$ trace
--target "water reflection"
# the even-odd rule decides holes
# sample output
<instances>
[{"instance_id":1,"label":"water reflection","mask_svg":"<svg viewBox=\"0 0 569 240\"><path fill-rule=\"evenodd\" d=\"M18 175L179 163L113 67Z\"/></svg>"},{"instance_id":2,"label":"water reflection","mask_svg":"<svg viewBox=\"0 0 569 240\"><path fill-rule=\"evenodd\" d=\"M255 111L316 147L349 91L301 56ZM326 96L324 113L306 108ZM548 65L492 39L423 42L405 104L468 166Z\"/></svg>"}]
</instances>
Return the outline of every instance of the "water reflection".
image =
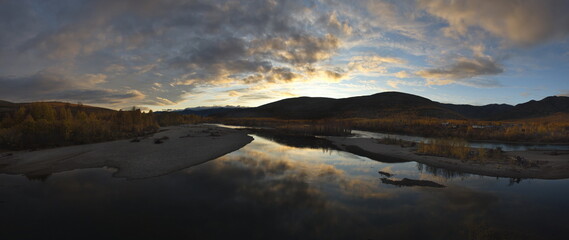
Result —
<instances>
[{"instance_id":1,"label":"water reflection","mask_svg":"<svg viewBox=\"0 0 569 240\"><path fill-rule=\"evenodd\" d=\"M401 187L427 187L442 188L447 187L433 181L425 180L421 180L411 179L405 178L401 180L394 180L386 178L380 178L380 179L383 184L387 184L396 186Z\"/></svg>"},{"instance_id":2,"label":"water reflection","mask_svg":"<svg viewBox=\"0 0 569 240\"><path fill-rule=\"evenodd\" d=\"M565 228L569 223L564 213L569 209L569 184L567 180L552 181L530 180L521 182L513 187L507 187L507 180L449 173L442 174L426 166L419 172L415 163L382 163L344 152L287 146L256 135L253 142L240 150L210 162L165 176L139 180L112 179L113 169L96 169L76 170L52 175L43 182L31 181L21 176L0 175L0 211L4 217L0 219L0 239L68 238L78 236L89 239L114 238L145 239L225 239L230 238L265 239L565 239L569 231ZM399 187L382 184L377 171L390 172L394 180L406 178L443 183L447 188Z\"/></svg>"},{"instance_id":3,"label":"water reflection","mask_svg":"<svg viewBox=\"0 0 569 240\"><path fill-rule=\"evenodd\" d=\"M310 148L328 150L337 150L337 148L329 141L325 139L312 136L287 135L285 134L276 134L273 132L264 130L258 131L254 129L249 130L255 135L268 139L277 143L293 147L302 148Z\"/></svg>"},{"instance_id":4,"label":"water reflection","mask_svg":"<svg viewBox=\"0 0 569 240\"><path fill-rule=\"evenodd\" d=\"M416 163L417 169L418 171L422 173L424 171L434 176L441 176L447 179L458 178L459 178L463 179L471 176L470 174L457 171L451 170L444 168L440 168L421 163Z\"/></svg>"}]
</instances>

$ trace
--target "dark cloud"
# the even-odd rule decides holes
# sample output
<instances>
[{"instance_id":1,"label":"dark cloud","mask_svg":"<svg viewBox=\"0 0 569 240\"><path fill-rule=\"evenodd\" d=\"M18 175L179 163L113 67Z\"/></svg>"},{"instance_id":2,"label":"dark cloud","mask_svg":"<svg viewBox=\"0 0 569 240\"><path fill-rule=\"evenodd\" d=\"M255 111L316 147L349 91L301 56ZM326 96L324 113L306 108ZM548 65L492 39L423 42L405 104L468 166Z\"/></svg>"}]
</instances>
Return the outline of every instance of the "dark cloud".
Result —
<instances>
[{"instance_id":1,"label":"dark cloud","mask_svg":"<svg viewBox=\"0 0 569 240\"><path fill-rule=\"evenodd\" d=\"M347 22L348 21L342 21L338 19L338 15L335 11L331 13L326 15L321 16L318 22L320 24L325 28L336 35L346 35L348 36L352 34L354 30L353 29Z\"/></svg>"},{"instance_id":2,"label":"dark cloud","mask_svg":"<svg viewBox=\"0 0 569 240\"><path fill-rule=\"evenodd\" d=\"M194 70L188 77L190 83L199 82L213 82L231 79L242 79L246 83L259 82L263 80L270 82L290 82L300 78L301 73L295 73L291 67L302 66L308 66L323 60L329 59L339 46L339 39L331 35L319 37L305 35L291 37L286 36L268 38L260 37L253 41L245 41L239 38L213 39L209 41L203 40L184 50L180 55L171 59L168 63L171 67ZM290 64L290 67L273 67L272 62L283 64Z\"/></svg>"},{"instance_id":3,"label":"dark cloud","mask_svg":"<svg viewBox=\"0 0 569 240\"><path fill-rule=\"evenodd\" d=\"M29 98L38 95L43 95L66 89L69 83L67 79L58 74L42 71L31 76L18 78L16 77L4 77L0 78L0 84L3 88L0 88L0 95L7 97L18 98L18 97Z\"/></svg>"},{"instance_id":4,"label":"dark cloud","mask_svg":"<svg viewBox=\"0 0 569 240\"><path fill-rule=\"evenodd\" d=\"M276 67L277 68L273 68L267 76L266 78L268 82L291 82L301 77L300 76L300 75L293 72L292 72L290 68Z\"/></svg>"},{"instance_id":5,"label":"dark cloud","mask_svg":"<svg viewBox=\"0 0 569 240\"><path fill-rule=\"evenodd\" d=\"M0 95L4 99L14 101L33 101L38 99L47 100L80 101L86 103L111 104L123 103L129 101L133 101L142 100L145 96L141 92L134 90L121 91L117 90L99 88L95 86L105 79L100 75L84 75L80 77L83 79L74 79L56 72L46 70L37 73L31 76L16 78L18 77L0 77Z\"/></svg>"},{"instance_id":6,"label":"dark cloud","mask_svg":"<svg viewBox=\"0 0 569 240\"><path fill-rule=\"evenodd\" d=\"M417 72L417 75L427 79L427 83L431 85L444 85L453 83L457 83L465 85L481 87L496 87L501 85L497 81L477 78L477 77L484 76L495 75L505 72L502 66L489 57L476 57L472 59L464 58L457 59L455 63L449 66L441 68L430 69Z\"/></svg>"},{"instance_id":7,"label":"dark cloud","mask_svg":"<svg viewBox=\"0 0 569 240\"><path fill-rule=\"evenodd\" d=\"M311 64L323 60L329 59L331 56L340 45L340 40L333 35L327 34L327 35L319 37L307 35L298 35L290 37L280 37L267 39L263 39L253 42L254 48L250 49L253 53L268 57L274 60L289 63L296 65L302 65Z\"/></svg>"},{"instance_id":8,"label":"dark cloud","mask_svg":"<svg viewBox=\"0 0 569 240\"><path fill-rule=\"evenodd\" d=\"M184 50L181 55L173 58L168 61L169 66L185 70L190 70L193 72L185 76L185 82L178 82L178 84L182 84L190 82L211 82L222 81L236 77L232 75L259 73L269 72L272 67L272 63L267 60L251 57L248 53L246 41L236 38L228 38L226 39L201 40L196 45Z\"/></svg>"}]
</instances>

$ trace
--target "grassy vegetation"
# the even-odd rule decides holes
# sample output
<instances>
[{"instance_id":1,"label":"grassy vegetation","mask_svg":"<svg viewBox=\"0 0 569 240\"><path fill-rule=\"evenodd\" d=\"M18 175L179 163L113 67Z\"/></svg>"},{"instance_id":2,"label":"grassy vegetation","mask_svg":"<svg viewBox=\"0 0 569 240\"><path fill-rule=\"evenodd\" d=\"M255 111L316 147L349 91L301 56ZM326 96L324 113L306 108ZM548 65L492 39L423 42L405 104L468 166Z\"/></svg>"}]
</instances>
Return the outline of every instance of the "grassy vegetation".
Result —
<instances>
[{"instance_id":1,"label":"grassy vegetation","mask_svg":"<svg viewBox=\"0 0 569 240\"><path fill-rule=\"evenodd\" d=\"M216 119L221 123L236 125L287 128L304 132L314 132L319 135L340 135L348 133L350 129L388 133L392 133L441 138L459 138L468 140L522 142L557 143L569 143L569 114L559 114L545 118L511 121L449 120L445 119L421 117L401 114L388 117L371 119L363 118L332 119L320 120L286 120L270 118L248 118Z\"/></svg>"},{"instance_id":2,"label":"grassy vegetation","mask_svg":"<svg viewBox=\"0 0 569 240\"><path fill-rule=\"evenodd\" d=\"M426 142L419 142L417 149L417 153L422 154L454 158L464 160L471 160L484 161L492 159L493 160L499 160L504 159L501 149L497 149L471 148L465 140L459 139L453 138L455 139L436 139Z\"/></svg>"},{"instance_id":3,"label":"grassy vegetation","mask_svg":"<svg viewBox=\"0 0 569 240\"><path fill-rule=\"evenodd\" d=\"M14 112L3 113L0 123L0 149L29 149L99 142L140 136L156 132L160 126L197 122L204 120L196 116L182 116L177 114L148 112L144 113L134 108L129 111L114 111L106 109L98 110L78 105L55 104L38 102L24 105Z\"/></svg>"},{"instance_id":4,"label":"grassy vegetation","mask_svg":"<svg viewBox=\"0 0 569 240\"><path fill-rule=\"evenodd\" d=\"M459 139L436 139L429 142L422 142L418 144L417 153L422 154L445 157L460 159L464 161L472 161L482 163L491 162L518 166L525 168L537 168L544 162L537 160L528 160L518 156L509 156L499 149L472 148L468 146L466 141Z\"/></svg>"},{"instance_id":5,"label":"grassy vegetation","mask_svg":"<svg viewBox=\"0 0 569 240\"><path fill-rule=\"evenodd\" d=\"M232 118L228 119L216 119L224 124L244 126L265 127L274 128L284 133L291 135L312 136L316 135L325 136L344 136L351 135L351 128L348 123L340 120L284 120L269 118Z\"/></svg>"},{"instance_id":6,"label":"grassy vegetation","mask_svg":"<svg viewBox=\"0 0 569 240\"><path fill-rule=\"evenodd\" d=\"M402 116L378 119L346 119L354 129L380 132L405 134L432 137L453 137L471 140L486 140L520 142L550 142L565 143L569 142L569 115L563 114L559 114L551 117L535 119L512 121L500 121L454 120L450 120L434 118L420 118L409 116Z\"/></svg>"}]
</instances>

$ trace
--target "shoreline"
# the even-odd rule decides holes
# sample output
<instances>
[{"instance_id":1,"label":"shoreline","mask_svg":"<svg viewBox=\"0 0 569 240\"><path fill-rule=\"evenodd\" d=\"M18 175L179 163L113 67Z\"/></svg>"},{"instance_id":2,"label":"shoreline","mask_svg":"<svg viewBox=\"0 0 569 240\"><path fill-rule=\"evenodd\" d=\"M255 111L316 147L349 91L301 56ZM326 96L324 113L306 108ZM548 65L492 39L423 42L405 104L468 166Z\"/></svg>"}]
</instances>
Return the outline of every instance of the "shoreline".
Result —
<instances>
[{"instance_id":1,"label":"shoreline","mask_svg":"<svg viewBox=\"0 0 569 240\"><path fill-rule=\"evenodd\" d=\"M463 139L468 142L479 143L486 143L501 144L524 145L550 145L569 146L569 143L565 142L553 142L521 141L494 140L490 139L471 139L460 137L454 137L457 138ZM385 134L389 135L390 134L406 136L410 137L429 138L444 138L444 137L424 135L410 135L406 133L398 132L381 132L369 130L359 129L352 129L352 130L369 132L374 133L381 134Z\"/></svg>"},{"instance_id":2,"label":"shoreline","mask_svg":"<svg viewBox=\"0 0 569 240\"><path fill-rule=\"evenodd\" d=\"M492 140L466 140L469 142L478 143L482 143L501 144L522 145L548 145L561 146L565 146L569 145L568 143L558 142L520 142L510 141Z\"/></svg>"},{"instance_id":3,"label":"shoreline","mask_svg":"<svg viewBox=\"0 0 569 240\"><path fill-rule=\"evenodd\" d=\"M0 157L0 173L11 174L22 174L28 176L40 176L77 169L91 168L110 167L119 169L112 176L117 177L131 179L154 177L167 174L212 160L237 150L254 140L243 131L213 126L195 125L181 125L162 128L158 133L148 136L130 139L90 144L78 145L32 151L19 151Z\"/></svg>"},{"instance_id":4,"label":"shoreline","mask_svg":"<svg viewBox=\"0 0 569 240\"><path fill-rule=\"evenodd\" d=\"M391 163L395 162L394 159L399 159L399 162L406 162L413 161L435 167L466 173L496 177L521 178L552 179L560 179L569 178L569 154L549 155L550 151L514 151L504 153L510 157L521 157L529 161L539 161L539 165L535 167L524 167L507 162L501 161L488 161L483 163L471 161L466 161L445 157L415 154L412 147L402 147L398 145L391 145L376 143L374 139L364 138L325 137L341 150L383 162Z\"/></svg>"}]
</instances>

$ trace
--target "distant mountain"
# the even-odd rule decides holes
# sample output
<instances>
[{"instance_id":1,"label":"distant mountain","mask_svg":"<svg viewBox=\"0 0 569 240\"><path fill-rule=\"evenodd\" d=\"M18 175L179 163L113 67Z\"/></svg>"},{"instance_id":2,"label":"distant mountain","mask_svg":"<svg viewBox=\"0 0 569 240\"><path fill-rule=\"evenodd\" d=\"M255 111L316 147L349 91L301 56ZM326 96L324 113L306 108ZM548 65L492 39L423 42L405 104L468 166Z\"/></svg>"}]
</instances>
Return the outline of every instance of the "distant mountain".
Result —
<instances>
[{"instance_id":1,"label":"distant mountain","mask_svg":"<svg viewBox=\"0 0 569 240\"><path fill-rule=\"evenodd\" d=\"M569 113L569 97L548 97L539 101L532 101L514 106L505 104L491 104L482 106L447 104L436 102L423 97L399 92L384 92L379 94L338 99L317 97L302 97L285 99L253 108L240 109L212 114L214 116L240 118L244 117L267 118L296 119L350 118L351 117L372 118L392 116L411 116L434 117L448 119L466 119L499 120L533 118L544 117L558 113Z\"/></svg>"},{"instance_id":2,"label":"distant mountain","mask_svg":"<svg viewBox=\"0 0 569 240\"><path fill-rule=\"evenodd\" d=\"M225 114L225 113L234 111L239 110L245 109L247 108L236 106L227 106L223 107L205 107L187 108L183 110L178 110L172 111L170 112L174 112L185 115L195 115L207 117L208 116L218 114Z\"/></svg>"}]
</instances>

